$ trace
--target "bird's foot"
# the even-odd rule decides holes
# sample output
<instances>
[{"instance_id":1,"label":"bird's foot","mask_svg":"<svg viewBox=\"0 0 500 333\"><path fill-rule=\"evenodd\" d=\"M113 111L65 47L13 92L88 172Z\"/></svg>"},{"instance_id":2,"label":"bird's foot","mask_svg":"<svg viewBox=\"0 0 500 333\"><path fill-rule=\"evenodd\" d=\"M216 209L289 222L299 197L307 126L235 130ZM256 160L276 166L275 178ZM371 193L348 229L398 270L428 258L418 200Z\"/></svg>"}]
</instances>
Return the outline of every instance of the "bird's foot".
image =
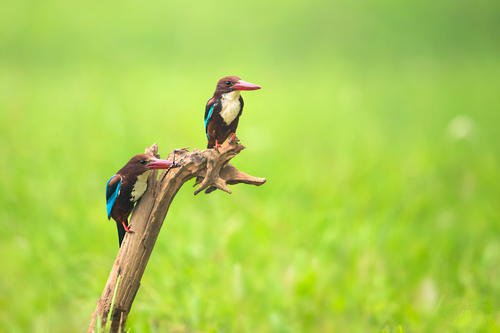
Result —
<instances>
[{"instance_id":1,"label":"bird's foot","mask_svg":"<svg viewBox=\"0 0 500 333\"><path fill-rule=\"evenodd\" d=\"M238 140L235 133L234 132L230 134L229 139L230 140L228 140L230 144L237 143L238 141Z\"/></svg>"},{"instance_id":2,"label":"bird's foot","mask_svg":"<svg viewBox=\"0 0 500 333\"><path fill-rule=\"evenodd\" d=\"M218 153L219 151L220 146L221 148L221 144L217 141L219 140L216 140L214 148Z\"/></svg>"},{"instance_id":3,"label":"bird's foot","mask_svg":"<svg viewBox=\"0 0 500 333\"><path fill-rule=\"evenodd\" d=\"M122 220L122 224L124 228L124 230L128 233L133 233L133 232L130 227L131 226L129 226L124 222Z\"/></svg>"}]
</instances>

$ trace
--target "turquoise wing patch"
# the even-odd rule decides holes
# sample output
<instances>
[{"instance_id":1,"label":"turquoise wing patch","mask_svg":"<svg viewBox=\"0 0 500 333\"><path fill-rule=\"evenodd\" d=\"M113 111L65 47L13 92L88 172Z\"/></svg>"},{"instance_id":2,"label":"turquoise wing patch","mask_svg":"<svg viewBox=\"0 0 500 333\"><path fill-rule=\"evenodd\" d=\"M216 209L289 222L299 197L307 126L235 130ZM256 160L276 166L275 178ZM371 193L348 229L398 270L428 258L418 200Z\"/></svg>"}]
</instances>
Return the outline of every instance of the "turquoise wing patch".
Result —
<instances>
[{"instance_id":1,"label":"turquoise wing patch","mask_svg":"<svg viewBox=\"0 0 500 333\"><path fill-rule=\"evenodd\" d=\"M113 175L108 181L106 185L106 201L107 215L109 220L110 218L112 209L120 193L121 184L122 180L121 181L121 176L117 175ZM110 182L116 177L119 177L120 179L112 184L110 186Z\"/></svg>"},{"instance_id":2,"label":"turquoise wing patch","mask_svg":"<svg viewBox=\"0 0 500 333\"><path fill-rule=\"evenodd\" d=\"M213 113L215 105L215 102L210 108L204 120L204 122L205 130L208 138L207 128L208 124L208 123Z\"/></svg>"}]
</instances>

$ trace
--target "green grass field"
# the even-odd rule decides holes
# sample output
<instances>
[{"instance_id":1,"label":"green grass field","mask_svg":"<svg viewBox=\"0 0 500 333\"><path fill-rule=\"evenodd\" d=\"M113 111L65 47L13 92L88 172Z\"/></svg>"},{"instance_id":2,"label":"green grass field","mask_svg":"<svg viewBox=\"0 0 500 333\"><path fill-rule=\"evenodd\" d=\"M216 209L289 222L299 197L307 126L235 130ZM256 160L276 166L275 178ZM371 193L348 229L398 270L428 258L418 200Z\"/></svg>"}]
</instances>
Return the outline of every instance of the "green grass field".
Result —
<instances>
[{"instance_id":1,"label":"green grass field","mask_svg":"<svg viewBox=\"0 0 500 333\"><path fill-rule=\"evenodd\" d=\"M170 209L127 323L131 332L500 332L500 43L500 3L493 1L360 1L277 1L181 3L125 1L72 3L60 0L7 2L0 5L0 332L84 332L117 251L116 228L106 217L104 188L107 179L135 154L156 141L163 155L178 147L203 148L206 143L203 128L204 105L220 76L234 74L264 87L261 91L244 93L245 108L237 135L248 148L233 161L242 170L269 179L264 187L236 186L232 195L219 193L194 197L189 183L179 192Z\"/></svg>"}]
</instances>

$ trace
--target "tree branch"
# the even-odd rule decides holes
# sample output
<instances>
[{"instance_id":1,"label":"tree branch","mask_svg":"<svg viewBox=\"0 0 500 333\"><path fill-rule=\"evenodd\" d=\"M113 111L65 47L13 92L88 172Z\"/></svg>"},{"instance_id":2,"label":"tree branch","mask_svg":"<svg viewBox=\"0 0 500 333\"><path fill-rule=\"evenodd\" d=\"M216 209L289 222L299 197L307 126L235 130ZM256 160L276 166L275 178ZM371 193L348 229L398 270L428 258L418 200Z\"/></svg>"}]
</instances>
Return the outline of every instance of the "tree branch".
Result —
<instances>
[{"instance_id":1,"label":"tree branch","mask_svg":"<svg viewBox=\"0 0 500 333\"><path fill-rule=\"evenodd\" d=\"M204 190L207 194L217 189L231 193L228 186L241 183L259 186L265 183L266 179L252 176L240 171L228 163L231 159L243 150L244 146L238 143L237 139L231 142L227 140L218 150L208 149L202 151L196 150L190 152L186 149L175 150L169 155L169 159L173 160L181 166L163 172L158 179L155 171L148 180L148 188L132 213L130 221L134 233L127 233L118 253L103 291L91 319L88 332L97 332L96 326L100 320L100 327L105 327L110 310L115 289L114 308L111 317L111 332L119 332L123 330L133 302L139 288L141 279L145 269L171 202L182 185L193 177L197 177L198 188L193 193L197 194ZM159 157L157 144L146 149L146 153Z\"/></svg>"}]
</instances>

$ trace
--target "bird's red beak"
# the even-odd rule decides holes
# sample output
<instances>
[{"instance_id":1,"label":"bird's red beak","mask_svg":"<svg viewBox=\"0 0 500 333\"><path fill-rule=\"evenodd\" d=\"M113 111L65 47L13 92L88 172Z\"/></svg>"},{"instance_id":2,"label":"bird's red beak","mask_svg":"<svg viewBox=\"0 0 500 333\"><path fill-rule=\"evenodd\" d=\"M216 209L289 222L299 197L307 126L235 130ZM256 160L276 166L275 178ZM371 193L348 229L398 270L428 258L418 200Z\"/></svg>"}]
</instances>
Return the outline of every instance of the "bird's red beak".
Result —
<instances>
[{"instance_id":1,"label":"bird's red beak","mask_svg":"<svg viewBox=\"0 0 500 333\"><path fill-rule=\"evenodd\" d=\"M261 87L252 83L247 82L242 80L239 80L231 87L235 90L256 90L261 89Z\"/></svg>"},{"instance_id":2,"label":"bird's red beak","mask_svg":"<svg viewBox=\"0 0 500 333\"><path fill-rule=\"evenodd\" d=\"M147 166L150 169L168 169L172 167L173 166L173 162L168 160L159 159L153 158L155 159L151 159Z\"/></svg>"}]
</instances>

